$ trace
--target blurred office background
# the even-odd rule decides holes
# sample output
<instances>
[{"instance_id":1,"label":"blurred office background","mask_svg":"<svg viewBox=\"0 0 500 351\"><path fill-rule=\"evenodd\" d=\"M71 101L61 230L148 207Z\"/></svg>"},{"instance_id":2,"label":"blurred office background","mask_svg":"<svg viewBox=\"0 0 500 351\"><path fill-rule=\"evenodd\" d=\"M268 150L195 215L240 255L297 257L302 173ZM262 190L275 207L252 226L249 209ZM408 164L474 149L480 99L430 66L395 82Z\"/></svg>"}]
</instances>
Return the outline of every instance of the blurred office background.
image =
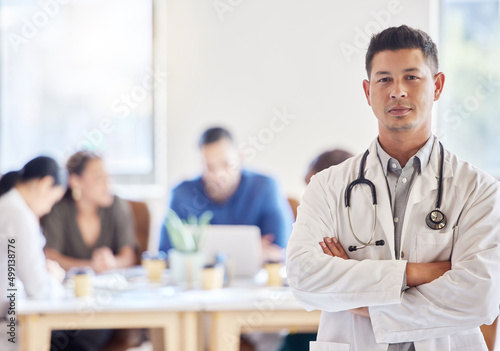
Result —
<instances>
[{"instance_id":1,"label":"blurred office background","mask_svg":"<svg viewBox=\"0 0 500 351\"><path fill-rule=\"evenodd\" d=\"M232 131L249 167L276 176L289 196L300 198L304 188L304 172L312 158L326 149L342 148L361 153L377 135L377 123L364 97L361 80L365 79L364 54L371 34L389 26L405 24L428 31L439 45L441 69L446 75L445 91L435 109L435 132L449 149L495 176L500 177L500 68L500 8L498 0L365 0L359 1L229 0L0 0L0 173L19 168L29 159L40 154L54 156L62 163L76 150L85 147L104 154L116 192L123 197L147 201L152 214L151 241L154 245L165 213L169 189L178 182L198 174L199 164L196 142L201 132L209 126L223 125Z\"/></svg>"}]
</instances>

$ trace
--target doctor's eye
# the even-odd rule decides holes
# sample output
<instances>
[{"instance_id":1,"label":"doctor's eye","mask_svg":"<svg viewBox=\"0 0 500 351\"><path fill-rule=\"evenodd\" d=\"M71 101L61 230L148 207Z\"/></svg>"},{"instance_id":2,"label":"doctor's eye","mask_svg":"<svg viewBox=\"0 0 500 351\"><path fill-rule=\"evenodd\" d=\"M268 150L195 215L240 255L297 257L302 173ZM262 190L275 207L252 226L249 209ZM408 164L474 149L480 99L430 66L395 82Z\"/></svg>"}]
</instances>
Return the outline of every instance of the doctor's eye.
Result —
<instances>
[{"instance_id":1,"label":"doctor's eye","mask_svg":"<svg viewBox=\"0 0 500 351\"><path fill-rule=\"evenodd\" d=\"M391 79L387 77L383 77L385 78L381 78L376 82L385 83L383 82L387 82Z\"/></svg>"},{"instance_id":2,"label":"doctor's eye","mask_svg":"<svg viewBox=\"0 0 500 351\"><path fill-rule=\"evenodd\" d=\"M416 76L410 75L411 76L407 76L407 80L415 80L420 79Z\"/></svg>"}]
</instances>

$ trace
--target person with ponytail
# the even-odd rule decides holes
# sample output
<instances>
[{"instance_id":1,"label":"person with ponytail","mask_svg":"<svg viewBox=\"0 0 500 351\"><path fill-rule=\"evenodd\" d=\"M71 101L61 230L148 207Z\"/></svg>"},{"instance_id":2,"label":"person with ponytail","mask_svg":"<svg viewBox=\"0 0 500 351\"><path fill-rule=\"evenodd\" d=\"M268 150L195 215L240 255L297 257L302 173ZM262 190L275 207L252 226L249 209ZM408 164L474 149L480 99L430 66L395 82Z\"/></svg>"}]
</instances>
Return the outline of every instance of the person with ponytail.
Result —
<instances>
[{"instance_id":1,"label":"person with ponytail","mask_svg":"<svg viewBox=\"0 0 500 351\"><path fill-rule=\"evenodd\" d=\"M64 293L62 283L65 273L63 269L54 261L46 260L43 250L45 239L40 230L39 218L49 212L54 204L61 198L64 193L63 180L64 176L56 162L52 158L40 156L27 163L21 170L7 173L0 178L0 290L2 294L0 298L0 320L5 319L8 315L9 300L7 300L7 289L11 287L8 278L8 270L9 264L15 261L15 266L17 295L35 299L45 299L61 297ZM16 350L17 343L8 342L9 337L6 321L0 321L0 350ZM7 255L10 249L11 256Z\"/></svg>"},{"instance_id":2,"label":"person with ponytail","mask_svg":"<svg viewBox=\"0 0 500 351\"><path fill-rule=\"evenodd\" d=\"M133 215L131 208L128 202L110 193L108 183L108 175L104 167L103 160L95 153L88 151L79 151L69 158L66 166L69 173L68 189L63 199L55 205L50 214L42 219L42 224L47 241L45 252L48 258L55 260L65 269L76 267L88 266L98 273L112 269L124 268L132 266L136 263L136 242Z\"/></svg>"}]
</instances>

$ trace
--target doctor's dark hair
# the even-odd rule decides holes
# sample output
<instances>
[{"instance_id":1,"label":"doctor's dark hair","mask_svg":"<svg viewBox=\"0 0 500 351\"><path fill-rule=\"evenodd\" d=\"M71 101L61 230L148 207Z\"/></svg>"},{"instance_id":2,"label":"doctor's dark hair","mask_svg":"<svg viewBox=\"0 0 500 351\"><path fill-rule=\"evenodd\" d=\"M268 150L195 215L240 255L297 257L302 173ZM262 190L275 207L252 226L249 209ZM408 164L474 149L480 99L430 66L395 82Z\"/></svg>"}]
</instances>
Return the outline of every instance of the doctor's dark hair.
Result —
<instances>
[{"instance_id":1,"label":"doctor's dark hair","mask_svg":"<svg viewBox=\"0 0 500 351\"><path fill-rule=\"evenodd\" d=\"M401 49L420 49L422 52L433 75L437 74L438 70L438 51L436 46L432 39L428 34L421 30L412 28L405 25L397 27L390 27L379 33L372 36L365 59L365 67L368 75L368 79L370 79L373 57L378 53L382 51L389 50L393 51Z\"/></svg>"},{"instance_id":2,"label":"doctor's dark hair","mask_svg":"<svg viewBox=\"0 0 500 351\"><path fill-rule=\"evenodd\" d=\"M233 142L233 139L229 131L221 127L215 127L213 128L207 129L201 136L199 140L198 145L200 148L203 146L217 142L223 139L226 139L232 142Z\"/></svg>"},{"instance_id":3,"label":"doctor's dark hair","mask_svg":"<svg viewBox=\"0 0 500 351\"><path fill-rule=\"evenodd\" d=\"M65 175L55 160L49 157L43 156L34 158L30 161L19 171L12 171L5 174L0 178L0 196L6 193L19 183L25 183L31 180L43 178L50 175L54 180L53 186L61 185L65 180Z\"/></svg>"}]
</instances>

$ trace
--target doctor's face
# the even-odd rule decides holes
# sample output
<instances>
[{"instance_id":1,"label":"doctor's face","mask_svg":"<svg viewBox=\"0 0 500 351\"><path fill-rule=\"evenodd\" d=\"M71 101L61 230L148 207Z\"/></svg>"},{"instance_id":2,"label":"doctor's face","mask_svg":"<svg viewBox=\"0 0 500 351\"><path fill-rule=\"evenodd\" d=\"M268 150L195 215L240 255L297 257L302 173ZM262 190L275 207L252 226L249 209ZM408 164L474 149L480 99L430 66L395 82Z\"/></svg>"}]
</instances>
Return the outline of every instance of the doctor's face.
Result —
<instances>
[{"instance_id":1,"label":"doctor's face","mask_svg":"<svg viewBox=\"0 0 500 351\"><path fill-rule=\"evenodd\" d=\"M372 67L370 79L363 82L363 86L367 100L378 120L380 134L389 133L397 133L403 131L412 131L419 132L428 136L431 131L431 113L433 102L439 99L444 83L444 76L441 72L434 75L420 49L401 49L396 51L386 50L375 54L372 61Z\"/></svg>"}]
</instances>

